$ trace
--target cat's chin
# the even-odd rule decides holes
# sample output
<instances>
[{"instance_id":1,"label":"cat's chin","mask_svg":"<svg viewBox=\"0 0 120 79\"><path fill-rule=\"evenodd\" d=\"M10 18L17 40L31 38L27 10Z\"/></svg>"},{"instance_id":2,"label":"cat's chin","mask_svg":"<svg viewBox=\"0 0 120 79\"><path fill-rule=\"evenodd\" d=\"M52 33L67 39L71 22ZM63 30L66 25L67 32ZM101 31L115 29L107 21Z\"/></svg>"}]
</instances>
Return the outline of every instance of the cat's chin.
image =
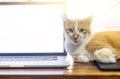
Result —
<instances>
[{"instance_id":1,"label":"cat's chin","mask_svg":"<svg viewBox=\"0 0 120 79\"><path fill-rule=\"evenodd\" d=\"M80 45L82 43L78 41L73 41L75 42L71 42L75 45Z\"/></svg>"}]
</instances>

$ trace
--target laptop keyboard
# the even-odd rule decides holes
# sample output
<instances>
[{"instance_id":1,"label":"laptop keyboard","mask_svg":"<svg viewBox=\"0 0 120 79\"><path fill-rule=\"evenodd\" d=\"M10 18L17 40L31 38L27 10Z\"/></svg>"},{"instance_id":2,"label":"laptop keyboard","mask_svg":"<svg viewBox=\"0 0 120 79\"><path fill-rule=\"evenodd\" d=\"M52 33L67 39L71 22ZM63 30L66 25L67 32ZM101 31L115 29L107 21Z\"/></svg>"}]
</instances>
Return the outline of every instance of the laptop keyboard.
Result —
<instances>
[{"instance_id":1,"label":"laptop keyboard","mask_svg":"<svg viewBox=\"0 0 120 79\"><path fill-rule=\"evenodd\" d=\"M57 60L57 56L0 56L0 61L45 61L48 60L46 61L50 60L48 61Z\"/></svg>"}]
</instances>

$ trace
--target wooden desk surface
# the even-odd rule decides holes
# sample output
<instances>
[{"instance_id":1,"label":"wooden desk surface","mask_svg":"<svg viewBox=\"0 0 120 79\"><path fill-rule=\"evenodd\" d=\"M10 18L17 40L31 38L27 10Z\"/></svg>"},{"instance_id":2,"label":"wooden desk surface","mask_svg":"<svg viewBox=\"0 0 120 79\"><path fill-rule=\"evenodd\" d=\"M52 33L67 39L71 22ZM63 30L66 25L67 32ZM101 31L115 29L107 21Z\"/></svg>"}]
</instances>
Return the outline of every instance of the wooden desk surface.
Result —
<instances>
[{"instance_id":1,"label":"wooden desk surface","mask_svg":"<svg viewBox=\"0 0 120 79\"><path fill-rule=\"evenodd\" d=\"M71 70L66 69L68 68L47 68L31 69L0 69L0 79L17 79L15 78L20 79L34 79L32 78L39 79L78 79L82 78L86 79L90 78L88 79L105 79L103 78L108 79L106 78L113 79L118 79L120 76L120 71L102 71L100 70L95 66L91 63L82 64L78 63L75 63L74 68Z\"/></svg>"}]
</instances>

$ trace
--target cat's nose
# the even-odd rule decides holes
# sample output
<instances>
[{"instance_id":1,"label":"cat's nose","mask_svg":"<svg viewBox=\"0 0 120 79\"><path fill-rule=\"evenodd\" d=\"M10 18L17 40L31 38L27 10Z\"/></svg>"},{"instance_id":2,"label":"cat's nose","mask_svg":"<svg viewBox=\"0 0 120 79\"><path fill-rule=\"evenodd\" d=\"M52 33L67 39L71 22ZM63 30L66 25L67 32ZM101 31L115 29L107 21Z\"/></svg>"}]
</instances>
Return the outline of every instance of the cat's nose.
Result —
<instances>
[{"instance_id":1,"label":"cat's nose","mask_svg":"<svg viewBox=\"0 0 120 79\"><path fill-rule=\"evenodd\" d=\"M76 41L79 37L79 34L73 34L74 41L75 39Z\"/></svg>"}]
</instances>

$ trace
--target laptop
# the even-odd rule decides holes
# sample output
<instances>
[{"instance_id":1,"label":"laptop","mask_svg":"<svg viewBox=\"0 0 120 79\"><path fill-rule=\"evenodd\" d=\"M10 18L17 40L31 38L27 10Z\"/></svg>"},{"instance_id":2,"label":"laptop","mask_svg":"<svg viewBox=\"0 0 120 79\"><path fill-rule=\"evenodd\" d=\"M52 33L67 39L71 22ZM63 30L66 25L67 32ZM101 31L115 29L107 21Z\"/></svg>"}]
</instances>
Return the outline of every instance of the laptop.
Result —
<instances>
[{"instance_id":1,"label":"laptop","mask_svg":"<svg viewBox=\"0 0 120 79\"><path fill-rule=\"evenodd\" d=\"M55 2L57 3L51 2L6 2L1 2L0 5L0 67L5 67L11 68L18 67L22 67L26 68L31 67L35 68L38 67L66 67L70 64L66 62L67 53L64 51L64 45L63 28L63 24L62 20L61 15L64 11L65 5L64 7L64 3L60 2Z\"/></svg>"}]
</instances>

